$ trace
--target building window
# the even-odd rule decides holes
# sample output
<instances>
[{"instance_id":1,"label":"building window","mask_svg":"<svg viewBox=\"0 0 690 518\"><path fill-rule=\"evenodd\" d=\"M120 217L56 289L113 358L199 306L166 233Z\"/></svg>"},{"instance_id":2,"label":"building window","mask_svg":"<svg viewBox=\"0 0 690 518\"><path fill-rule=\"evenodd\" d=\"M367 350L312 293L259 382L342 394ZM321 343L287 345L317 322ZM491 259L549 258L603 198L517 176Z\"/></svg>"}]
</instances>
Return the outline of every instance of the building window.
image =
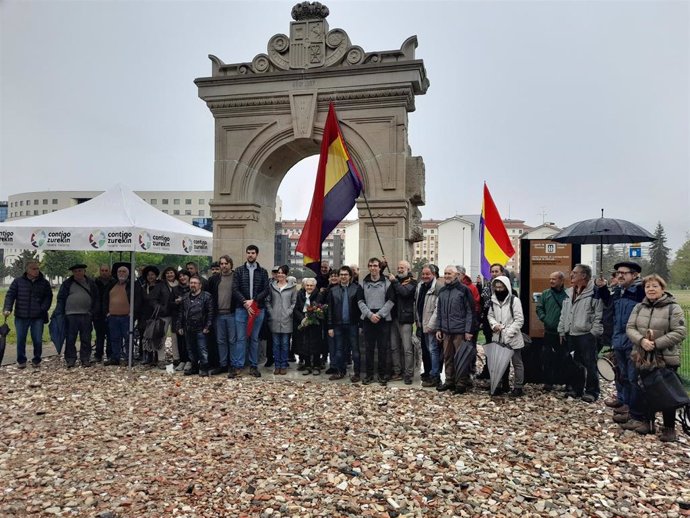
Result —
<instances>
[{"instance_id":1,"label":"building window","mask_svg":"<svg viewBox=\"0 0 690 518\"><path fill-rule=\"evenodd\" d=\"M48 200L47 199L43 199L42 201L43 205L47 205L48 204Z\"/></svg>"},{"instance_id":2,"label":"building window","mask_svg":"<svg viewBox=\"0 0 690 518\"><path fill-rule=\"evenodd\" d=\"M39 200L37 199L34 200L34 205L38 205L39 204Z\"/></svg>"},{"instance_id":3,"label":"building window","mask_svg":"<svg viewBox=\"0 0 690 518\"><path fill-rule=\"evenodd\" d=\"M173 215L180 215L180 213L179 209L175 209L173 212Z\"/></svg>"},{"instance_id":4,"label":"building window","mask_svg":"<svg viewBox=\"0 0 690 518\"><path fill-rule=\"evenodd\" d=\"M198 212L198 216L204 217L205 215L205 210L201 209Z\"/></svg>"},{"instance_id":5,"label":"building window","mask_svg":"<svg viewBox=\"0 0 690 518\"><path fill-rule=\"evenodd\" d=\"M205 199L201 199L201 197L198 201L198 202L200 205L204 205L205 203Z\"/></svg>"},{"instance_id":6,"label":"building window","mask_svg":"<svg viewBox=\"0 0 690 518\"><path fill-rule=\"evenodd\" d=\"M169 213L169 211L165 209L161 211L164 213L167 214Z\"/></svg>"},{"instance_id":7,"label":"building window","mask_svg":"<svg viewBox=\"0 0 690 518\"><path fill-rule=\"evenodd\" d=\"M169 204L169 200L167 199L162 199L162 203L163 205L167 205Z\"/></svg>"},{"instance_id":8,"label":"building window","mask_svg":"<svg viewBox=\"0 0 690 518\"><path fill-rule=\"evenodd\" d=\"M151 199L150 201L151 205L157 205L157 199Z\"/></svg>"},{"instance_id":9,"label":"building window","mask_svg":"<svg viewBox=\"0 0 690 518\"><path fill-rule=\"evenodd\" d=\"M24 205L24 201L22 200L20 200L20 206L23 206Z\"/></svg>"},{"instance_id":10,"label":"building window","mask_svg":"<svg viewBox=\"0 0 690 518\"><path fill-rule=\"evenodd\" d=\"M33 213L33 215L38 215L38 210L34 210Z\"/></svg>"},{"instance_id":11,"label":"building window","mask_svg":"<svg viewBox=\"0 0 690 518\"><path fill-rule=\"evenodd\" d=\"M174 205L180 205L180 199L174 199L173 202Z\"/></svg>"},{"instance_id":12,"label":"building window","mask_svg":"<svg viewBox=\"0 0 690 518\"><path fill-rule=\"evenodd\" d=\"M190 205L192 204L192 200L190 199L185 199L185 205Z\"/></svg>"},{"instance_id":13,"label":"building window","mask_svg":"<svg viewBox=\"0 0 690 518\"><path fill-rule=\"evenodd\" d=\"M185 211L185 215L190 216L192 215L192 211L190 209L186 209Z\"/></svg>"},{"instance_id":14,"label":"building window","mask_svg":"<svg viewBox=\"0 0 690 518\"><path fill-rule=\"evenodd\" d=\"M432 234L434 234L434 229L431 229L430 232Z\"/></svg>"},{"instance_id":15,"label":"building window","mask_svg":"<svg viewBox=\"0 0 690 518\"><path fill-rule=\"evenodd\" d=\"M48 211L44 209L42 212L42 214L46 214Z\"/></svg>"},{"instance_id":16,"label":"building window","mask_svg":"<svg viewBox=\"0 0 690 518\"><path fill-rule=\"evenodd\" d=\"M23 216L23 210L19 212L20 217Z\"/></svg>"},{"instance_id":17,"label":"building window","mask_svg":"<svg viewBox=\"0 0 690 518\"><path fill-rule=\"evenodd\" d=\"M58 200L56 199L52 199L52 203L53 205L57 205L58 204Z\"/></svg>"}]
</instances>

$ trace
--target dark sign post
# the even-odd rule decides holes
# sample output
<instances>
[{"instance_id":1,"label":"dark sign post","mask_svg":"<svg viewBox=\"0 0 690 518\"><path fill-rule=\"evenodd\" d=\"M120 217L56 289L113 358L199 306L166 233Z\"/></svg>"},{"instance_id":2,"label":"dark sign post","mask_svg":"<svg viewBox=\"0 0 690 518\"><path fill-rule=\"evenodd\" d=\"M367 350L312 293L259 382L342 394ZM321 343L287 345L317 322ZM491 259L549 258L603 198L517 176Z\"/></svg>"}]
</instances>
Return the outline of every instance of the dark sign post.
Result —
<instances>
[{"instance_id":1,"label":"dark sign post","mask_svg":"<svg viewBox=\"0 0 690 518\"><path fill-rule=\"evenodd\" d=\"M546 239L531 239L527 238L521 241L521 253L520 296L525 312L525 325L523 329L533 338L542 338L544 334L543 326L536 314L536 306L542 292L550 287L549 280L550 274L556 271L562 271L565 276L565 288L569 287L569 274L573 266L581 260L580 245L574 245L556 242Z\"/></svg>"}]
</instances>

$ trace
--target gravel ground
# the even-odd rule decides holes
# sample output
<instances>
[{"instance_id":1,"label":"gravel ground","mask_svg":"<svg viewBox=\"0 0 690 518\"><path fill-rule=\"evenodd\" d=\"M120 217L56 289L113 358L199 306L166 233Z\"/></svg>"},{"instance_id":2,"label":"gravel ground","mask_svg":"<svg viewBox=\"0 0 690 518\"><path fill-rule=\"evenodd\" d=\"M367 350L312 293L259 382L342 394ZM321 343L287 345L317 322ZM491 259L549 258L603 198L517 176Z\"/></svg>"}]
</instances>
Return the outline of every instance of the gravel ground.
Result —
<instances>
[{"instance_id":1,"label":"gravel ground","mask_svg":"<svg viewBox=\"0 0 690 518\"><path fill-rule=\"evenodd\" d=\"M479 388L460 396L394 383L386 387L324 382L325 377L274 377L265 369L263 378L188 377L145 368L103 367L64 369L56 358L49 358L39 370L2 367L0 375L0 516L178 517L441 516L667 517L690 516L690 441L683 435L674 445L619 429L601 402L588 405L528 385L524 399L491 398Z\"/></svg>"}]
</instances>

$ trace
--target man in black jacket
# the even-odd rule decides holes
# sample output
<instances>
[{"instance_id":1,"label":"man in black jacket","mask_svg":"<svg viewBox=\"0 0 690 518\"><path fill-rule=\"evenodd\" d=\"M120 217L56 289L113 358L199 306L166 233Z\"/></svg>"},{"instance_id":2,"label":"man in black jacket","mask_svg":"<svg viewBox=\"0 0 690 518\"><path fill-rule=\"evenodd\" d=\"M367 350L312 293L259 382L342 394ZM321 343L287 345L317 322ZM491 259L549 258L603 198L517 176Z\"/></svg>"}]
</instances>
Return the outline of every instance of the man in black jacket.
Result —
<instances>
[{"instance_id":1,"label":"man in black jacket","mask_svg":"<svg viewBox=\"0 0 690 518\"><path fill-rule=\"evenodd\" d=\"M436 330L436 337L438 341L443 343L443 354L445 373L445 380L443 384L437 387L437 391L453 390L457 393L465 393L469 384L469 373L464 373L462 378L456 380L454 358L459 349L469 345L462 342L471 342L473 337L474 315L474 301L470 290L458 280L459 273L456 266L450 265L444 269L445 284L439 291L436 308L429 323L429 327Z\"/></svg>"},{"instance_id":2,"label":"man in black jacket","mask_svg":"<svg viewBox=\"0 0 690 518\"><path fill-rule=\"evenodd\" d=\"M259 248L255 245L249 245L246 249L246 262L235 270L233 285L233 294L236 304L235 316L236 332L236 341L231 360L233 370L229 373L229 377L236 377L238 370L243 368L247 352L250 366L250 374L255 377L262 377L257 367L258 359L259 333L263 323L265 312L265 301L269 293L269 281L268 272L257 263ZM247 351L247 326L250 316L254 319L249 344Z\"/></svg>"},{"instance_id":3,"label":"man in black jacket","mask_svg":"<svg viewBox=\"0 0 690 518\"><path fill-rule=\"evenodd\" d=\"M328 313L327 321L328 335L335 340L335 353L331 360L331 366L335 370L329 379L334 380L344 378L346 371L346 364L345 359L347 351L351 351L354 367L354 372L350 379L354 383L360 382L361 366L361 357L358 338L358 326L360 315L358 304L361 288L356 284L352 283L352 270L347 266L342 266L339 270L339 278L340 282L338 286L333 286L328 292Z\"/></svg>"},{"instance_id":4,"label":"man in black jacket","mask_svg":"<svg viewBox=\"0 0 690 518\"><path fill-rule=\"evenodd\" d=\"M192 366L184 371L184 375L198 374L202 376L208 376L209 372L207 343L206 338L212 327L214 316L214 310L211 295L201 289L202 284L200 278L196 275L189 279L190 292L183 298L177 321L177 334L185 336Z\"/></svg>"},{"instance_id":5,"label":"man in black jacket","mask_svg":"<svg viewBox=\"0 0 690 518\"><path fill-rule=\"evenodd\" d=\"M110 344L107 340L107 322L102 301L109 290L111 286L115 281L111 273L111 268L106 264L99 266L99 276L94 279L98 292L100 302L98 311L93 320L94 329L96 334L95 347L95 361L102 362L104 355L104 348L107 357L111 356Z\"/></svg>"},{"instance_id":6,"label":"man in black jacket","mask_svg":"<svg viewBox=\"0 0 690 518\"><path fill-rule=\"evenodd\" d=\"M408 261L403 260L398 262L397 276L391 273L389 277L395 296L395 306L392 313L393 320L391 326L391 343L392 377L393 381L404 379L404 384L411 385L414 372L414 353L412 341L412 325L414 321L414 302L417 283L410 270L410 265Z\"/></svg>"},{"instance_id":7,"label":"man in black jacket","mask_svg":"<svg viewBox=\"0 0 690 518\"><path fill-rule=\"evenodd\" d=\"M19 369L26 368L26 341L27 335L30 329L34 353L31 366L39 367L42 355L42 342L43 326L47 319L53 296L50 284L40 271L38 261L32 260L27 263L25 272L22 276L15 279L11 284L5 298L3 313L5 317L10 316L14 305L17 342L17 361Z\"/></svg>"},{"instance_id":8,"label":"man in black jacket","mask_svg":"<svg viewBox=\"0 0 690 518\"><path fill-rule=\"evenodd\" d=\"M100 310L99 291L94 281L86 276L87 264L76 264L70 267L73 274L64 281L58 293L57 300L56 313L65 315L65 344L64 355L67 368L75 367L77 355L76 344L77 334L79 334L80 342L79 355L82 367L91 367L91 339L93 318Z\"/></svg>"}]
</instances>

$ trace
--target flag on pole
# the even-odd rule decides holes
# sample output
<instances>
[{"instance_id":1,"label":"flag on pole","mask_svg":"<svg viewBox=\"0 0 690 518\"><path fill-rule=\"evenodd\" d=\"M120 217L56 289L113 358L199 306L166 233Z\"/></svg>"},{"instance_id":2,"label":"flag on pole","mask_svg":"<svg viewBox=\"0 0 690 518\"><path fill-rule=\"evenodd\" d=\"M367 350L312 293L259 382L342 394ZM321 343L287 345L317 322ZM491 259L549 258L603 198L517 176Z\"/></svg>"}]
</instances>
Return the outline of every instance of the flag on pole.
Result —
<instances>
[{"instance_id":1,"label":"flag on pole","mask_svg":"<svg viewBox=\"0 0 690 518\"><path fill-rule=\"evenodd\" d=\"M296 250L303 254L305 265L318 272L321 259L321 247L324 240L347 215L352 209L363 188L363 181L350 156L339 126L333 103L330 103L322 140L313 198L308 218L298 242Z\"/></svg>"},{"instance_id":2,"label":"flag on pole","mask_svg":"<svg viewBox=\"0 0 690 518\"><path fill-rule=\"evenodd\" d=\"M498 263L505 265L515 252L505 227L488 189L484 182L482 210L480 220L481 265L481 274L486 279L490 279L490 268L491 264Z\"/></svg>"}]
</instances>

